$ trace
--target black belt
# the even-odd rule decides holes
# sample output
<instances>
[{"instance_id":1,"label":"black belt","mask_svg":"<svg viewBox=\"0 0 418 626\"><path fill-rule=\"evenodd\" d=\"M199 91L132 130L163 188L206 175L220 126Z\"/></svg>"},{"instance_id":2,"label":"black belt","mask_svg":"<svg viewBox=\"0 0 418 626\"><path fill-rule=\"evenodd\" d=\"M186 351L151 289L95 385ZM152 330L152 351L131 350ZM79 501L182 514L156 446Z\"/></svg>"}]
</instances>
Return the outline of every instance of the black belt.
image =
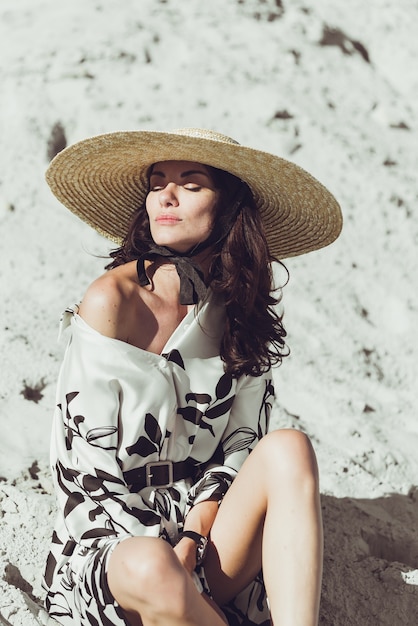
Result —
<instances>
[{"instance_id":1,"label":"black belt","mask_svg":"<svg viewBox=\"0 0 418 626\"><path fill-rule=\"evenodd\" d=\"M150 462L141 467L124 472L124 479L132 491L138 491L147 486L168 487L180 479L194 477L196 470L196 466L189 461L176 462L168 461L157 461Z\"/></svg>"}]
</instances>

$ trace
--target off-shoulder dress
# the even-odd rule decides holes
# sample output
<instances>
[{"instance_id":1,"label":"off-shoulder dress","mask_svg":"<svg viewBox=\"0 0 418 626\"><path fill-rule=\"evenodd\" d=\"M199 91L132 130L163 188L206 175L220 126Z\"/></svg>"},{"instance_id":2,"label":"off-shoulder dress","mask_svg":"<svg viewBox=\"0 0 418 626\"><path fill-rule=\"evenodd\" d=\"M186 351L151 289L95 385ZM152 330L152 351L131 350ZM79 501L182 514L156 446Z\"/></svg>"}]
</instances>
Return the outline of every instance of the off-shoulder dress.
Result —
<instances>
[{"instance_id":1,"label":"off-shoulder dress","mask_svg":"<svg viewBox=\"0 0 418 626\"><path fill-rule=\"evenodd\" d=\"M267 430L273 395L271 372L259 377L243 376L237 380L226 374L218 352L225 314L224 307L211 294L199 309L190 311L174 332L160 356L98 333L78 315L77 308L66 310L62 323L70 328L68 343L59 376L51 446L51 463L58 504L58 513L44 576L47 611L63 626L125 626L121 610L109 591L106 574L108 558L117 543L131 536L158 536L174 545L188 510L196 503L215 497L220 501L248 455ZM240 624L266 626L271 623L261 574L224 609L231 626ZM138 478L145 464L162 461L189 462L193 468L193 476L182 478L167 486L145 485ZM195 572L195 586L209 592L202 565ZM158 468L168 471L169 463Z\"/></svg>"}]
</instances>

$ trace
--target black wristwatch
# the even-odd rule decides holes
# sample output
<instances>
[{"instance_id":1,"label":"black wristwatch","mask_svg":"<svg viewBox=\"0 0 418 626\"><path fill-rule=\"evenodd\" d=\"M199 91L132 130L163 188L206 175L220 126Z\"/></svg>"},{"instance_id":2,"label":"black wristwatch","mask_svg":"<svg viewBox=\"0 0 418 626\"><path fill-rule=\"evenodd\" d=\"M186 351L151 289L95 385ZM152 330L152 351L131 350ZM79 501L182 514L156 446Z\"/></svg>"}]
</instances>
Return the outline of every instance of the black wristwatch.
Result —
<instances>
[{"instance_id":1,"label":"black wristwatch","mask_svg":"<svg viewBox=\"0 0 418 626\"><path fill-rule=\"evenodd\" d=\"M196 544L196 564L199 565L202 563L206 555L208 540L208 538L194 531L187 531L187 530L180 533L179 540L184 537L187 537L193 540Z\"/></svg>"}]
</instances>

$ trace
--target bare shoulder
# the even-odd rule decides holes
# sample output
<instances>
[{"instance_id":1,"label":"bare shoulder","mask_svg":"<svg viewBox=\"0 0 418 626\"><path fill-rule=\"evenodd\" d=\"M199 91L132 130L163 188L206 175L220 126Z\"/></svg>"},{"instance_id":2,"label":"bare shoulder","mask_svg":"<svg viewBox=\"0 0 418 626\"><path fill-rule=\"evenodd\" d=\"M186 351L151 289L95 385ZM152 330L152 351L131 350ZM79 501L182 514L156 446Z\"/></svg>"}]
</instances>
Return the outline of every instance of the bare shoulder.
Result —
<instances>
[{"instance_id":1,"label":"bare shoulder","mask_svg":"<svg viewBox=\"0 0 418 626\"><path fill-rule=\"evenodd\" d=\"M130 262L107 272L95 280L88 288L80 305L79 314L89 325L99 332L110 337L125 340L124 333L127 326L128 319L131 314L133 299L140 299L135 269Z\"/></svg>"}]
</instances>

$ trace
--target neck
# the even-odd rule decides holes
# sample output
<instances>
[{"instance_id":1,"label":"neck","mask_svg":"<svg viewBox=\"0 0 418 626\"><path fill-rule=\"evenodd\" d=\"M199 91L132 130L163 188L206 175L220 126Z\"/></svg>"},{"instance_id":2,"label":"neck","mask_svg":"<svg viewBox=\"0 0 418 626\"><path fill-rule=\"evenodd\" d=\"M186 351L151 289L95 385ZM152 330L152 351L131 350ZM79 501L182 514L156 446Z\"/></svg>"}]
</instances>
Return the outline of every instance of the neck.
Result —
<instances>
[{"instance_id":1,"label":"neck","mask_svg":"<svg viewBox=\"0 0 418 626\"><path fill-rule=\"evenodd\" d=\"M162 288L174 294L177 298L180 290L180 280L175 265L162 257L159 257L154 260L146 260L144 263L144 268L151 285L152 291L158 291Z\"/></svg>"},{"instance_id":2,"label":"neck","mask_svg":"<svg viewBox=\"0 0 418 626\"><path fill-rule=\"evenodd\" d=\"M172 271L176 272L175 264L162 256L152 260L145 260L144 265L147 275L152 275L157 269L161 268L171 272ZM204 250L196 255L190 256L193 261L202 271L204 275L205 281L207 280L212 259L212 248ZM172 250L174 256L177 252ZM180 253L179 252L179 256L185 256Z\"/></svg>"},{"instance_id":3,"label":"neck","mask_svg":"<svg viewBox=\"0 0 418 626\"><path fill-rule=\"evenodd\" d=\"M138 277L141 286L145 286L152 281L151 287L154 292L157 272L167 288L176 293L179 298L181 304L188 304L195 303L205 298L207 290L205 283L208 275L211 259L211 248L206 248L196 255L185 255L163 246L156 245L138 259L137 266ZM145 264L148 259L149 263Z\"/></svg>"}]
</instances>

